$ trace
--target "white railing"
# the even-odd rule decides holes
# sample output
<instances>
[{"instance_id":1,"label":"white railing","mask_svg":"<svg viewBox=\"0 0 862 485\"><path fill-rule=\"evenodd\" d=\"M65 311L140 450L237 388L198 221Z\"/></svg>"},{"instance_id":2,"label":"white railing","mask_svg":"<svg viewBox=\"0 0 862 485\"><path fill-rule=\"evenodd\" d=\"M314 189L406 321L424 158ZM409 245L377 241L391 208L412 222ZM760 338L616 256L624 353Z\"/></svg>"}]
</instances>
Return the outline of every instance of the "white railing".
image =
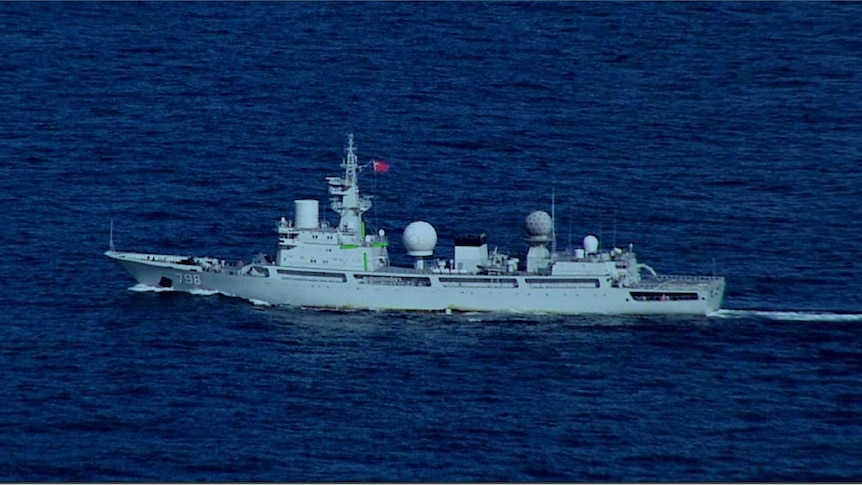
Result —
<instances>
[{"instance_id":1,"label":"white railing","mask_svg":"<svg viewBox=\"0 0 862 485\"><path fill-rule=\"evenodd\" d=\"M723 279L723 277L717 276L679 275L673 275L661 274L648 278L644 278L645 280L652 279L656 279L664 281L670 281L668 280L679 281L704 282L714 281Z\"/></svg>"}]
</instances>

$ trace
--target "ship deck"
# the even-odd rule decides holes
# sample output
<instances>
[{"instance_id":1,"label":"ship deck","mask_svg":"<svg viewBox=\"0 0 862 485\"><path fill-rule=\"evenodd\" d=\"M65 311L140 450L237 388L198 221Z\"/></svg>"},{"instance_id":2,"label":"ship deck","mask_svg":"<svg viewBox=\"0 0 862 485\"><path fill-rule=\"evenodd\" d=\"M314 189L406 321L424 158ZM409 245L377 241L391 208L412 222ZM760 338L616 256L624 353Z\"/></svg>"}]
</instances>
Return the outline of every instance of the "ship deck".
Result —
<instances>
[{"instance_id":1,"label":"ship deck","mask_svg":"<svg viewBox=\"0 0 862 485\"><path fill-rule=\"evenodd\" d=\"M719 284L723 281L724 277L702 276L676 275L657 275L659 276L645 278L634 288L656 290L701 290L710 288L717 284Z\"/></svg>"}]
</instances>

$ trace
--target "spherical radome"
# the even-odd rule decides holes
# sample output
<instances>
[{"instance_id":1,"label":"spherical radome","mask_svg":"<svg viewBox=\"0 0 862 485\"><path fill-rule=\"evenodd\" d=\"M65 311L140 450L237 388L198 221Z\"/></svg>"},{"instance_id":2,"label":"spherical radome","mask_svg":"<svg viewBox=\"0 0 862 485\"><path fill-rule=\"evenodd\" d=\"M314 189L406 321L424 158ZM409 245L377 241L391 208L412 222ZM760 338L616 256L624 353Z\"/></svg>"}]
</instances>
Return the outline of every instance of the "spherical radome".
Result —
<instances>
[{"instance_id":1,"label":"spherical radome","mask_svg":"<svg viewBox=\"0 0 862 485\"><path fill-rule=\"evenodd\" d=\"M525 226L527 233L531 236L548 236L552 234L553 230L553 224L551 216L546 211L534 211L528 215L525 222Z\"/></svg>"},{"instance_id":2,"label":"spherical radome","mask_svg":"<svg viewBox=\"0 0 862 485\"><path fill-rule=\"evenodd\" d=\"M438 240L436 231L432 225L424 221L415 221L408 225L403 232L402 241L409 256L431 256Z\"/></svg>"},{"instance_id":3,"label":"spherical radome","mask_svg":"<svg viewBox=\"0 0 862 485\"><path fill-rule=\"evenodd\" d=\"M598 252L599 246L599 241L597 237L591 234L584 237L583 241L583 245L585 250L587 254L594 254Z\"/></svg>"}]
</instances>

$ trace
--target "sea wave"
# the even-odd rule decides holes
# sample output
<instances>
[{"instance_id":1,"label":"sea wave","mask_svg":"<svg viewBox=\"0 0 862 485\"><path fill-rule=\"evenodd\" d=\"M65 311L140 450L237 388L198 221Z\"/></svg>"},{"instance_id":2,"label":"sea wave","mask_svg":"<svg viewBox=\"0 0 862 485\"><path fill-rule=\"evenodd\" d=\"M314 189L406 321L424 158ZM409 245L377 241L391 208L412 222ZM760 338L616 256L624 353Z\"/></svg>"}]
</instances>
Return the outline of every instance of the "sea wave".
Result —
<instances>
[{"instance_id":1,"label":"sea wave","mask_svg":"<svg viewBox=\"0 0 862 485\"><path fill-rule=\"evenodd\" d=\"M862 322L862 314L856 313L839 313L824 311L781 311L759 310L738 310L722 309L708 315L709 317L718 318L734 319L745 318L761 318L773 320L788 321L836 322L840 322L857 321Z\"/></svg>"}]
</instances>

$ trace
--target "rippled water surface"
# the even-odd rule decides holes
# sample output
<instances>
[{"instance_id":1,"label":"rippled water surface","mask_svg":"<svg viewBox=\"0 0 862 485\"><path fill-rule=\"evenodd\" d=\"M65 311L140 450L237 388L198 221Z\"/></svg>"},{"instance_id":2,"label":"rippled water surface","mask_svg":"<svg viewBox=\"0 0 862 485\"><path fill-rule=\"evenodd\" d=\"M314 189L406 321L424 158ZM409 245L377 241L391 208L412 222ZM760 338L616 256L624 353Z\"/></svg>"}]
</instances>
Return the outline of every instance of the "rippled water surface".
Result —
<instances>
[{"instance_id":1,"label":"rippled water surface","mask_svg":"<svg viewBox=\"0 0 862 485\"><path fill-rule=\"evenodd\" d=\"M862 113L862 7L854 3L383 3L12 3L0 5L0 199L5 291L0 295L0 396L0 479L11 481L859 481L862 462L862 292L859 287ZM724 309L709 317L628 317L313 311L263 306L219 296L146 291L104 256L112 219L117 249L246 258L274 245L274 220L290 214L294 198L326 199L324 176L336 175L346 132L355 131L362 159L384 158L391 172L363 179L365 192L376 195L368 223L391 233L393 259L404 263L399 233L412 220L427 220L437 227L442 255L458 233L484 231L500 249L521 250L523 216L535 209L548 210L554 192L560 246L597 233L605 246L633 243L642 261L665 273L722 274L729 280Z\"/></svg>"}]
</instances>

